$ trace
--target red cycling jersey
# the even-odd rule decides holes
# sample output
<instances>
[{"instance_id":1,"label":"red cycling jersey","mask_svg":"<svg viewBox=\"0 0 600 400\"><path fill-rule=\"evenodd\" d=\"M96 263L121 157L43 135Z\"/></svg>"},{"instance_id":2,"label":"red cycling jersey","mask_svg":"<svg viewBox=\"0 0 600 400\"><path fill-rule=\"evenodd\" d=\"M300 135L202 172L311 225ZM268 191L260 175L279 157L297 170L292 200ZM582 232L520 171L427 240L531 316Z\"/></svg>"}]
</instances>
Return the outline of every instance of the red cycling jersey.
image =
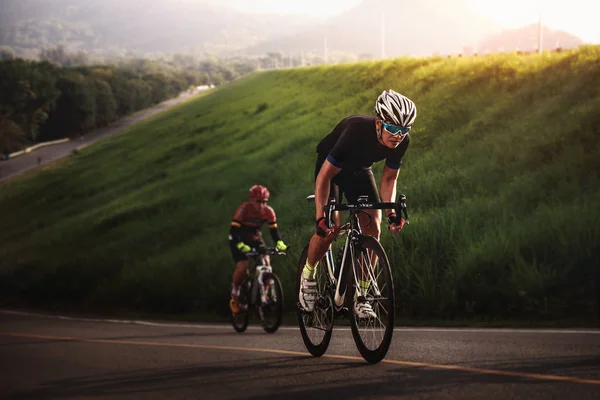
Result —
<instances>
[{"instance_id":1,"label":"red cycling jersey","mask_svg":"<svg viewBox=\"0 0 600 400\"><path fill-rule=\"evenodd\" d=\"M257 240L261 238L261 228L266 222L273 238L279 237L275 212L270 206L267 206L260 211L256 210L250 202L243 202L236 210L233 216L230 227L230 231L232 235L232 239L236 242L247 240Z\"/></svg>"}]
</instances>

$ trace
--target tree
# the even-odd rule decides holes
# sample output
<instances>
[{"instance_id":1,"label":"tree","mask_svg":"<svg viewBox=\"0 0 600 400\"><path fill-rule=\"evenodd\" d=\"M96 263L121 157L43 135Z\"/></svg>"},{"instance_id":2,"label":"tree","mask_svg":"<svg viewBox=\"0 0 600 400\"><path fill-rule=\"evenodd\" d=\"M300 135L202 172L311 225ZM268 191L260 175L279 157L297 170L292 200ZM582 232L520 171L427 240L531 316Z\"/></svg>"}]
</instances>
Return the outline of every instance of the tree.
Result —
<instances>
[{"instance_id":1,"label":"tree","mask_svg":"<svg viewBox=\"0 0 600 400\"><path fill-rule=\"evenodd\" d=\"M92 84L95 94L95 108L96 112L95 117L95 127L102 127L106 126L115 120L116 120L117 110L117 104L111 86L106 81L99 78L93 77L92 80Z\"/></svg>"},{"instance_id":2,"label":"tree","mask_svg":"<svg viewBox=\"0 0 600 400\"><path fill-rule=\"evenodd\" d=\"M8 46L0 46L0 60L14 60L16 57L16 53L14 49L12 47Z\"/></svg>"},{"instance_id":3,"label":"tree","mask_svg":"<svg viewBox=\"0 0 600 400\"><path fill-rule=\"evenodd\" d=\"M94 127L96 114L95 94L92 85L86 80L84 75L79 72L71 70L64 70L62 75L57 79L57 88L60 90L61 94L57 101L55 110L49 114L48 122L42 127L43 136L47 138L59 138L70 137L87 132L89 129Z\"/></svg>"},{"instance_id":4,"label":"tree","mask_svg":"<svg viewBox=\"0 0 600 400\"><path fill-rule=\"evenodd\" d=\"M19 126L13 121L7 118L0 115L0 152L0 156L5 156L11 153L20 149L22 145L25 141L25 136L23 132ZM0 109L0 114L2 113L1 107Z\"/></svg>"},{"instance_id":5,"label":"tree","mask_svg":"<svg viewBox=\"0 0 600 400\"><path fill-rule=\"evenodd\" d=\"M47 61L60 66L68 67L72 67L84 65L88 64L89 60L87 55L83 51L79 51L76 53L68 53L62 45L60 45L53 48L48 49L44 48L40 51L39 55L39 59L43 61Z\"/></svg>"},{"instance_id":6,"label":"tree","mask_svg":"<svg viewBox=\"0 0 600 400\"><path fill-rule=\"evenodd\" d=\"M26 139L33 143L37 141L37 136L40 126L48 118L48 113L54 105L59 93L55 86L56 69L47 62L39 63L17 59L16 60L0 62L0 117L11 120L19 126Z\"/></svg>"}]
</instances>

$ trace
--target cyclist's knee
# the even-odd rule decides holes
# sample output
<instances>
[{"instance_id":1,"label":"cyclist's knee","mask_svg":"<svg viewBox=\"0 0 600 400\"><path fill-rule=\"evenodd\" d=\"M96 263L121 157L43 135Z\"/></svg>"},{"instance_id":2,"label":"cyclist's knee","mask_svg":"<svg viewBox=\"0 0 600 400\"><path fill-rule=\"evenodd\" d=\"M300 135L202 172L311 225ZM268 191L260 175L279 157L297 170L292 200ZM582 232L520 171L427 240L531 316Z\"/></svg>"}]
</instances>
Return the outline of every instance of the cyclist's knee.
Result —
<instances>
[{"instance_id":1,"label":"cyclist's knee","mask_svg":"<svg viewBox=\"0 0 600 400\"><path fill-rule=\"evenodd\" d=\"M362 233L373 237L377 239L379 239L381 231L379 223L375 224L375 223L369 226L362 229Z\"/></svg>"}]
</instances>

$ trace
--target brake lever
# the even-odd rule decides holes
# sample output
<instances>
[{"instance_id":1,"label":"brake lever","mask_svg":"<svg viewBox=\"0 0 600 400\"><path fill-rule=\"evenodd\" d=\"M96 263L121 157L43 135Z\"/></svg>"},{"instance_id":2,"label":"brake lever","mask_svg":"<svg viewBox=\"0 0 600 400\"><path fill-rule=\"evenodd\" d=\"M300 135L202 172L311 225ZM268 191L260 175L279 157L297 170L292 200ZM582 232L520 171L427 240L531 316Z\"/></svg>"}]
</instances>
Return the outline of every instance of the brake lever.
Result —
<instances>
[{"instance_id":1,"label":"brake lever","mask_svg":"<svg viewBox=\"0 0 600 400\"><path fill-rule=\"evenodd\" d=\"M398 211L397 209L397 214L401 215L403 214L404 215L404 219L406 224L409 224L406 202L406 197L403 193L400 196L399 202L397 203L400 209Z\"/></svg>"},{"instance_id":2,"label":"brake lever","mask_svg":"<svg viewBox=\"0 0 600 400\"><path fill-rule=\"evenodd\" d=\"M331 222L333 209L335 206L335 198L331 198L327 205L325 206L326 210L325 209L326 217L326 223L328 228L332 228L332 220Z\"/></svg>"}]
</instances>

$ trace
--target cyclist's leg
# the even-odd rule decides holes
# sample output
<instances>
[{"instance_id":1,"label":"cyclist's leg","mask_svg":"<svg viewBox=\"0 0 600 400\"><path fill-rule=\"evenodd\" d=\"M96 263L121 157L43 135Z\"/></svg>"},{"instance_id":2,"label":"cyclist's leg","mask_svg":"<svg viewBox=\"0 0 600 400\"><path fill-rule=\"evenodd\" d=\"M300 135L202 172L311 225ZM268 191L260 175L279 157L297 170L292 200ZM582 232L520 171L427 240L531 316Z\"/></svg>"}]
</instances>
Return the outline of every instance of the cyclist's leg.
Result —
<instances>
[{"instance_id":1,"label":"cyclist's leg","mask_svg":"<svg viewBox=\"0 0 600 400\"><path fill-rule=\"evenodd\" d=\"M352 182L352 184L344 191L349 202L356 202L359 195L367 195L370 202L381 202L372 168L368 168L356 173ZM382 218L382 214L381 210L363 210L365 211L358 214L360 224L362 233L374 237L379 241L380 235L380 226Z\"/></svg>"},{"instance_id":2,"label":"cyclist's leg","mask_svg":"<svg viewBox=\"0 0 600 400\"><path fill-rule=\"evenodd\" d=\"M331 244L339 234L339 213L336 212L333 217L334 221L334 230L328 237L321 237L315 232L309 241L307 258L300 277L300 289L298 295L300 304L305 311L312 311L318 294L317 283L315 279L316 270L319 262L325 254ZM339 203L340 195L340 191L338 186L332 182L329 191L329 198L334 197ZM316 163L315 170L315 181L324 162L325 157L319 156Z\"/></svg>"},{"instance_id":3,"label":"cyclist's leg","mask_svg":"<svg viewBox=\"0 0 600 400\"><path fill-rule=\"evenodd\" d=\"M238 296L240 287L244 280L248 266L248 260L243 260L236 263L236 268L233 274L232 287L233 287L232 294L235 294L235 296Z\"/></svg>"},{"instance_id":4,"label":"cyclist's leg","mask_svg":"<svg viewBox=\"0 0 600 400\"><path fill-rule=\"evenodd\" d=\"M310 240L306 264L302 275L307 278L314 275L314 270L321 259L331 244L339 234L340 217L338 211L333 214L334 230L329 236L324 238L315 233ZM331 181L329 193L329 198L333 197L338 204L341 199L341 192L339 186ZM316 162L314 175L315 181L322 166L326 158L323 156L319 156Z\"/></svg>"},{"instance_id":5,"label":"cyclist's leg","mask_svg":"<svg viewBox=\"0 0 600 400\"><path fill-rule=\"evenodd\" d=\"M234 261L236 265L232 278L232 286L230 303L230 307L232 312L236 313L240 311L238 303L238 300L240 288L244 280L248 266L248 261L247 256L243 253L230 241L230 248Z\"/></svg>"}]
</instances>

